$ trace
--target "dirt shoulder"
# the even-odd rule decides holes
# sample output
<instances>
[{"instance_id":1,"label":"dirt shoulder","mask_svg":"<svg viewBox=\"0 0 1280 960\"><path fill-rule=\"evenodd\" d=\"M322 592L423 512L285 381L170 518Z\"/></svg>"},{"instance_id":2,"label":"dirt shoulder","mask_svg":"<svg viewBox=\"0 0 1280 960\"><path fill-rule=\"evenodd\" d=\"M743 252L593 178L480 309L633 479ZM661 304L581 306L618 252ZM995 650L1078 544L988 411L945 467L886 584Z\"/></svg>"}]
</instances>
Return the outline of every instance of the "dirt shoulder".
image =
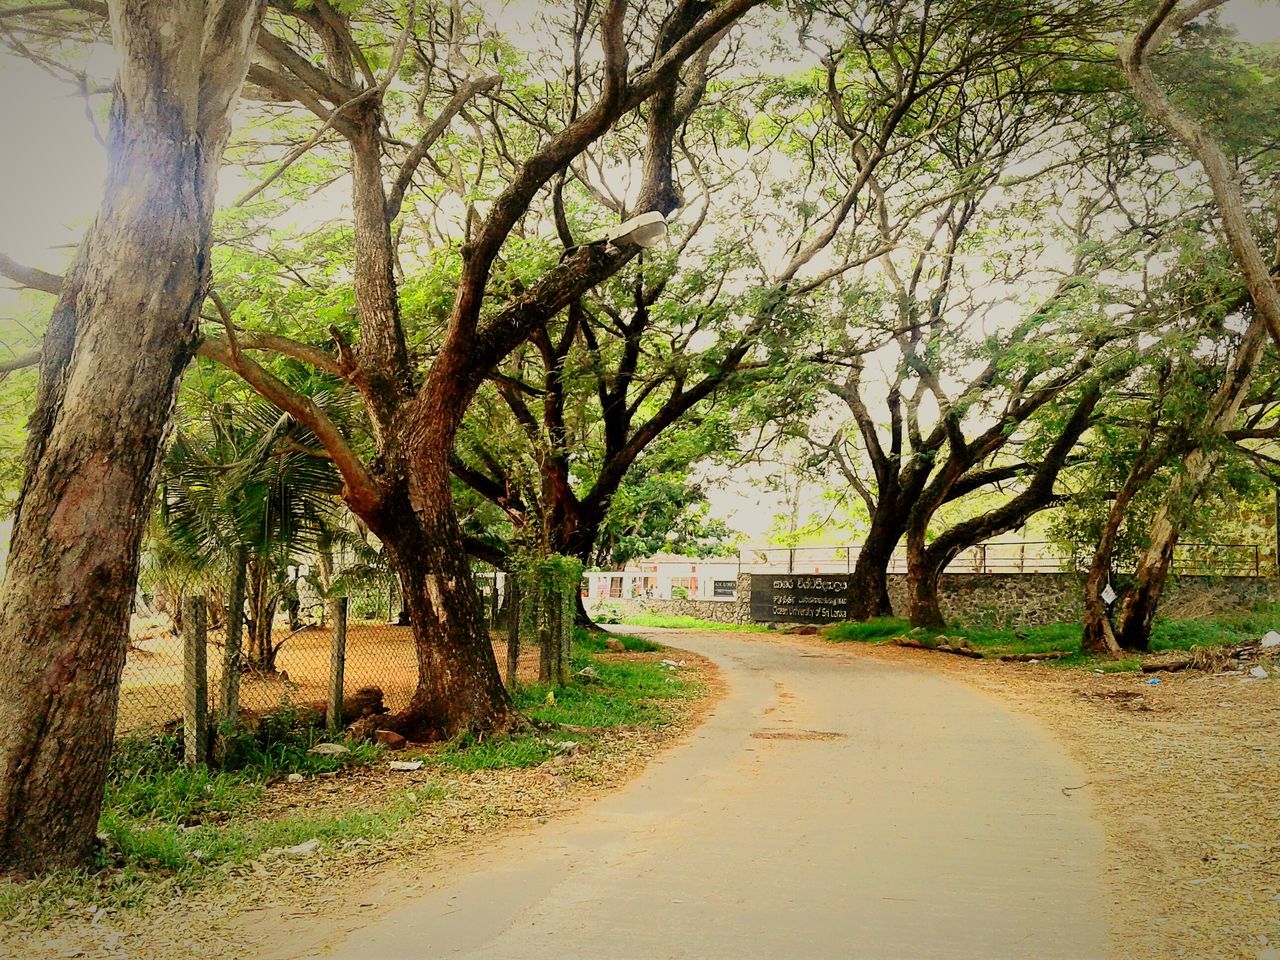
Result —
<instances>
[{"instance_id":1,"label":"dirt shoulder","mask_svg":"<svg viewBox=\"0 0 1280 960\"><path fill-rule=\"evenodd\" d=\"M412 772L389 772L385 763L299 783L275 784L255 815L267 818L292 811L321 810L334 814L376 810L411 794L417 813L385 839L334 842L309 855L268 857L231 869L166 904L153 898L143 909L106 909L68 902L64 913L46 927L0 927L0 957L189 958L222 955L266 957L287 943L290 953L304 951L317 929L355 929L432 885L434 877L450 863L480 854L498 838L562 816L629 780L701 721L723 694L723 684L710 661L676 649L656 654L598 654L600 660L675 658L682 678L696 682L697 696L669 703L675 719L658 729L618 728L598 735L590 750L568 753L535 767L465 771L428 767Z\"/></svg>"},{"instance_id":2,"label":"dirt shoulder","mask_svg":"<svg viewBox=\"0 0 1280 960\"><path fill-rule=\"evenodd\" d=\"M1106 833L1110 924L1115 957L1125 960L1167 960L1171 958L1238 958L1280 960L1280 685L1280 679L1258 680L1245 674L1161 673L1157 685L1142 673L1102 674L1035 664L1000 664L890 646L832 644L815 637L790 638L863 657L927 668L977 687L1049 728L1072 757L1088 772L1079 792L1091 801Z\"/></svg>"}]
</instances>

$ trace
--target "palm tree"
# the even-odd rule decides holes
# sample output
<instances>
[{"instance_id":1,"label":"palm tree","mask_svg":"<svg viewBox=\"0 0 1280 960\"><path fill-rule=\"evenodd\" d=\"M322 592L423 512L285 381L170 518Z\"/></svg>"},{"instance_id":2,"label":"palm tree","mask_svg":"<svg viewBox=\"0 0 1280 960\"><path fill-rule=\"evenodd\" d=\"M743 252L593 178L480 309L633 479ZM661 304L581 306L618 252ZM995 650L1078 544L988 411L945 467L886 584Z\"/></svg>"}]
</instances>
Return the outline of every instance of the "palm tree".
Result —
<instances>
[{"instance_id":1,"label":"palm tree","mask_svg":"<svg viewBox=\"0 0 1280 960\"><path fill-rule=\"evenodd\" d=\"M202 418L186 412L164 461L154 558L179 565L194 575L224 582L234 575L238 556L245 562L246 610L228 612L228 617L243 616L246 629L246 666L272 673L282 642L273 640L272 627L278 605L297 590L297 567L316 554L322 543L332 542L344 514L340 502L341 480L329 460L316 454L318 446L308 431L267 403L255 399L240 405L213 404Z\"/></svg>"}]
</instances>

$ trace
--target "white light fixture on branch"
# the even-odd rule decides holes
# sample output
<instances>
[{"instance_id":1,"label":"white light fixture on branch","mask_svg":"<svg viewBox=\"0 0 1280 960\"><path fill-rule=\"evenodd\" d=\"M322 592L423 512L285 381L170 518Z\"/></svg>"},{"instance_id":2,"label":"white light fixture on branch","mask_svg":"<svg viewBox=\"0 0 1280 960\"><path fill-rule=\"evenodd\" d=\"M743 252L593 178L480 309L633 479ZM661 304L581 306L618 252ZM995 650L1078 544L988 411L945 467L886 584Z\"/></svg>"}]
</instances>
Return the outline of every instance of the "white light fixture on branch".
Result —
<instances>
[{"instance_id":1,"label":"white light fixture on branch","mask_svg":"<svg viewBox=\"0 0 1280 960\"><path fill-rule=\"evenodd\" d=\"M667 223L663 214L657 211L651 211L626 220L610 230L607 235L608 241L616 245L631 244L644 248L651 248L659 244L667 235Z\"/></svg>"}]
</instances>

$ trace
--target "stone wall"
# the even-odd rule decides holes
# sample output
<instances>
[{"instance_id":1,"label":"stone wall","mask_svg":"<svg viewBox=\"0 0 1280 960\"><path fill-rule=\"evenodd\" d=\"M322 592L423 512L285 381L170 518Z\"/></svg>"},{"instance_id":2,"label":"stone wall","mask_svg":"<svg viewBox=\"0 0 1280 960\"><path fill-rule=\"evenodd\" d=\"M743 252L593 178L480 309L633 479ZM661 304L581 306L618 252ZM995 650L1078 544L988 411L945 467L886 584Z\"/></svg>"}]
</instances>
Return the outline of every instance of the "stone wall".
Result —
<instances>
[{"instance_id":1,"label":"stone wall","mask_svg":"<svg viewBox=\"0 0 1280 960\"><path fill-rule=\"evenodd\" d=\"M1083 615L1083 575L1075 573L1044 573L1036 574L945 574L940 581L940 600L944 614L949 620L1005 626L1042 624L1080 619ZM1251 608L1258 602L1280 600L1280 585L1275 578L1182 576L1171 577L1161 604L1161 615L1201 616ZM895 612L906 615L906 575L890 575L889 592Z\"/></svg>"},{"instance_id":2,"label":"stone wall","mask_svg":"<svg viewBox=\"0 0 1280 960\"><path fill-rule=\"evenodd\" d=\"M740 580L737 599L731 600L669 600L646 598L587 600L586 606L589 613L608 612L624 617L645 613L651 613L669 616L688 616L719 623L750 623L749 601Z\"/></svg>"},{"instance_id":3,"label":"stone wall","mask_svg":"<svg viewBox=\"0 0 1280 960\"><path fill-rule=\"evenodd\" d=\"M940 580L940 599L945 617L958 622L998 625L1037 625L1081 618L1083 575L1074 573L1043 573L1039 574L946 574ZM1183 576L1171 578L1160 608L1163 615L1195 617L1251 608L1260 601L1280 601L1280 582L1276 578ZM735 601L637 599L611 600L589 605L588 609L614 610L624 617L640 613L689 616L716 622L750 623L749 596L750 574L740 576ZM906 575L889 575L888 586L895 613L906 615Z\"/></svg>"}]
</instances>

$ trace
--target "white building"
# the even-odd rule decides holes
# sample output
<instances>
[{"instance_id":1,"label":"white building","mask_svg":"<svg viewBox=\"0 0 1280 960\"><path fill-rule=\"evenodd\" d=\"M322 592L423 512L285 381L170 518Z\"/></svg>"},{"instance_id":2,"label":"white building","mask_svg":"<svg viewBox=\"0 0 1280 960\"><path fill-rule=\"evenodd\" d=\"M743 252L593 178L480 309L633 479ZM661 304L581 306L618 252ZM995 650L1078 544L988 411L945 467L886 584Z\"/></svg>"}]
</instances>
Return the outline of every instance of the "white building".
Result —
<instances>
[{"instance_id":1,"label":"white building","mask_svg":"<svg viewBox=\"0 0 1280 960\"><path fill-rule=\"evenodd\" d=\"M596 571L584 573L582 597L590 604L634 598L708 600L732 601L736 598L739 563L737 558L700 559L665 556L631 562L623 571Z\"/></svg>"}]
</instances>

